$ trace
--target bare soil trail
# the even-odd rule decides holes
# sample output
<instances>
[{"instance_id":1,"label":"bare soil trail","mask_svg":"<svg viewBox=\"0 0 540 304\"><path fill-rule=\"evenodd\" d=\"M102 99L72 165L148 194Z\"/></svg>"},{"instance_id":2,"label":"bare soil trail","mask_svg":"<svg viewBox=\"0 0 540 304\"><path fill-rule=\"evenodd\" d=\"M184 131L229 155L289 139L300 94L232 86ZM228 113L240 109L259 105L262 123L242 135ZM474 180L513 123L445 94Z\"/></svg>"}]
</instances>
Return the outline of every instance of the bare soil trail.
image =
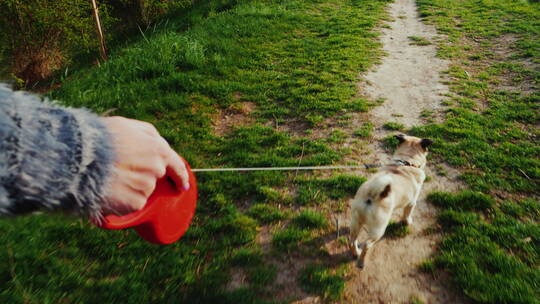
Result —
<instances>
[{"instance_id":1,"label":"bare soil trail","mask_svg":"<svg viewBox=\"0 0 540 304\"><path fill-rule=\"evenodd\" d=\"M415 45L412 39L421 38L429 43L438 38L434 28L421 22L418 16L415 0L396 0L390 7L390 16L394 21L388 24L391 28L383 28L383 34L381 38L383 49L387 54L380 66L365 76L367 84L365 93L374 99L383 98L385 102L371 111L373 122L379 125L388 121L393 121L401 123L407 127L422 124L421 115L423 111L436 111L441 107L440 103L448 91L448 87L442 83L440 73L448 68L448 63L436 56L436 48L433 44L427 45Z\"/></svg>"},{"instance_id":2,"label":"bare soil trail","mask_svg":"<svg viewBox=\"0 0 540 304\"><path fill-rule=\"evenodd\" d=\"M383 26L381 40L387 55L383 59L382 63L364 77L365 81L359 85L370 99L385 99L384 103L374 108L368 115L375 127L374 139L369 148L373 151L367 157L366 162L385 163L389 161L391 155L380 146L381 139L396 131L387 131L382 127L385 122L399 122L407 128L425 123L425 115L436 120L443 107L440 103L449 89L442 82L440 74L448 68L448 63L436 57L436 49L434 45L413 45L410 37L421 37L431 42L438 38L435 29L421 22L418 15L415 0L397 0L389 6L390 22ZM442 164L429 164L426 173L432 179L425 183L414 214L414 222L406 236L399 238L383 238L368 255L365 268L361 270L355 269L351 272L345 291L344 303L410 303L416 299L424 303L465 303L463 297L450 286L447 278L426 274L419 271L418 265L433 255L441 236L436 230L436 208L424 200L426 195L435 190L454 191L464 186L456 179L458 172ZM326 245L332 255L342 255L348 249L334 241ZM349 226L348 212L340 215L341 228ZM401 216L401 209L393 215L397 221ZM445 171L445 176L438 176L436 172ZM366 174L360 170L357 174ZM365 237L365 231L360 237Z\"/></svg>"}]
</instances>

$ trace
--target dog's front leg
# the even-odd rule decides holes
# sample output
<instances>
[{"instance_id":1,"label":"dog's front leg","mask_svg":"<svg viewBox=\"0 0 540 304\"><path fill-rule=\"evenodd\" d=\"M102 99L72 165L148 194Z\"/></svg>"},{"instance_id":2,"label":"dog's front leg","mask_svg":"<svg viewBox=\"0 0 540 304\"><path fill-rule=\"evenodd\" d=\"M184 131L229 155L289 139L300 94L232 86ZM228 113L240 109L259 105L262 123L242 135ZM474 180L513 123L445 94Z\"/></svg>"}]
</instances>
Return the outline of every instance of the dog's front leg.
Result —
<instances>
[{"instance_id":1,"label":"dog's front leg","mask_svg":"<svg viewBox=\"0 0 540 304\"><path fill-rule=\"evenodd\" d=\"M361 229L362 224L359 222L359 218L354 216L351 216L351 223L349 239L349 244L351 252L354 257L356 257L360 254L360 250L358 248L358 243L357 239Z\"/></svg>"},{"instance_id":2,"label":"dog's front leg","mask_svg":"<svg viewBox=\"0 0 540 304\"><path fill-rule=\"evenodd\" d=\"M363 269L365 264L365 259L367 254L368 248L367 241L361 244L361 252L358 256L357 261L357 267L361 269Z\"/></svg>"},{"instance_id":3,"label":"dog's front leg","mask_svg":"<svg viewBox=\"0 0 540 304\"><path fill-rule=\"evenodd\" d=\"M365 264L365 260L367 255L368 249L372 247L380 238L381 237L377 238L369 238L364 242L361 245L361 252L357 260L357 267L363 269Z\"/></svg>"}]
</instances>

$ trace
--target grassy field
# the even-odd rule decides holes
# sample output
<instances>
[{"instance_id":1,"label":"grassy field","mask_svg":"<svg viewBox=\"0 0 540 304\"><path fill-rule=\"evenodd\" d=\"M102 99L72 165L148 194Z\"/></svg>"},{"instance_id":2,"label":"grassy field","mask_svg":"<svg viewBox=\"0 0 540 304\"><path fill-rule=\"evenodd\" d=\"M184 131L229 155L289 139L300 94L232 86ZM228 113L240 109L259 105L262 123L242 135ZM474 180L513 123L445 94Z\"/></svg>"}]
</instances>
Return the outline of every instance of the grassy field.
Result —
<instances>
[{"instance_id":1,"label":"grassy field","mask_svg":"<svg viewBox=\"0 0 540 304\"><path fill-rule=\"evenodd\" d=\"M454 194L433 192L428 199L442 208L438 221L446 235L440 246L440 255L421 265L421 269L436 274L441 270L449 272L453 281L469 298L482 303L540 303L540 204L538 200L540 192L540 133L538 128L540 109L540 8L539 2L490 0L464 0L460 1L418 0L421 16L449 38L439 43L439 56L452 60L448 75L451 92L447 102L446 122L413 129L412 133L435 138L434 157L460 169L462 178L473 190Z\"/></svg>"},{"instance_id":2,"label":"grassy field","mask_svg":"<svg viewBox=\"0 0 540 304\"><path fill-rule=\"evenodd\" d=\"M336 130L329 139L315 140L308 137L312 128L323 128L322 122L327 118L340 117L351 111L366 111L370 104L356 95L356 81L359 74L377 61L380 46L372 30L384 16L385 1L374 0L284 1L221 1L198 1L194 7L151 28L125 46L113 49L108 63L64 74L60 88L50 93L52 97L72 106L84 106L101 113L106 111L154 123L171 145L195 167L220 166L321 165L339 162L351 149L335 149L332 144L343 140L343 134ZM272 303L290 300L294 295L275 296L282 287L276 279L280 263L273 257L277 251L284 260L296 257L309 262L292 282L301 286L308 293L331 299L339 298L344 288L343 263L329 263L325 251L320 249L321 239L330 229L328 211L343 208L343 203L363 181L361 177L339 174L324 178L301 174L256 172L252 173L211 173L199 175L200 198L193 224L181 241L169 246L155 246L145 243L132 231L111 232L99 229L80 220L59 215L38 215L0 220L0 287L0 303ZM215 130L226 114L240 117L246 124L230 126L221 135ZM270 248L262 248L256 241L257 232L267 226L271 234ZM233 272L246 274L240 287L228 287ZM277 131L282 124L300 132ZM369 125L361 133L370 132Z\"/></svg>"},{"instance_id":3,"label":"grassy field","mask_svg":"<svg viewBox=\"0 0 540 304\"><path fill-rule=\"evenodd\" d=\"M388 2L375 0L323 0L241 1L202 1L113 49L109 63L64 74L60 88L49 94L67 104L153 122L176 150L195 167L324 165L343 162L353 148L339 148L347 135L337 127L328 131L328 120L346 123L348 113L368 110L373 105L355 94L358 75L377 62L381 47L373 30L385 16L384 9ZM331 213L343 210L344 204L365 179L341 173L330 176L289 173L211 173L198 175L200 198L195 221L181 241L167 247L146 244L132 231L106 232L77 219L56 215L38 215L0 220L0 287L0 303L88 303L131 302L174 303L278 303L292 301L296 295L279 293L291 284L297 284L305 293L331 300L340 299L345 287L346 261L332 261L321 246L324 238L333 232ZM451 61L447 76L450 88L444 122L415 128L406 132L436 139L429 157L459 169L470 190L456 193L430 193L429 200L442 209L437 219L444 236L437 255L420 265L420 270L434 274L448 273L457 287L476 303L540 303L540 159L539 107L540 103L540 8L539 2L492 0L418 0L421 16L448 37L438 42L410 36L411 45L438 44L438 55ZM277 280L286 262L296 259L306 265L289 281ZM367 121L353 131L357 141L372 136L374 125ZM407 227L394 223L387 232L393 238L407 233ZM383 127L388 130L404 130L404 125L388 121ZM309 135L322 129L330 136L315 140ZM268 245L257 241L263 231L268 233ZM241 274L241 284L231 284L233 274ZM391 136L385 140L388 146L396 145ZM428 123L433 113L421 113Z\"/></svg>"}]
</instances>

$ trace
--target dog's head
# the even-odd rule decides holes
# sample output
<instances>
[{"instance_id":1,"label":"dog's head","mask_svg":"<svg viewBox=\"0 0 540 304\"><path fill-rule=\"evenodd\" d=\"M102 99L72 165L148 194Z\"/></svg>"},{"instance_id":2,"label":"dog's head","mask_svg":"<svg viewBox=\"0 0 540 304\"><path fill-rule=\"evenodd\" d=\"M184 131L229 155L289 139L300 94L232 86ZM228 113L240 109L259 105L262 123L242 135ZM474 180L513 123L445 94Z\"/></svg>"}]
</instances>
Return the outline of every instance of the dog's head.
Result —
<instances>
[{"instance_id":1,"label":"dog's head","mask_svg":"<svg viewBox=\"0 0 540 304\"><path fill-rule=\"evenodd\" d=\"M401 160L409 162L412 165L416 167L423 168L426 163L426 159L428 151L428 147L434 142L430 139L424 139L412 136L408 136L403 134L398 134L394 136L399 142L398 146L394 154L393 158L396 160Z\"/></svg>"}]
</instances>

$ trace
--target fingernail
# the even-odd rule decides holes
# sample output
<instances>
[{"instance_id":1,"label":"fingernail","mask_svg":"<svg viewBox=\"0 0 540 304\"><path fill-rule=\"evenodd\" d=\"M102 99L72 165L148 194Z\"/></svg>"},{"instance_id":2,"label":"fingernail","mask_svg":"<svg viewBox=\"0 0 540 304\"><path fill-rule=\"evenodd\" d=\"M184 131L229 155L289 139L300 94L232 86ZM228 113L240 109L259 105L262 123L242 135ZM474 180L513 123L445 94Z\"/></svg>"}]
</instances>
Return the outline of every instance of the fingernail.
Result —
<instances>
[{"instance_id":1,"label":"fingernail","mask_svg":"<svg viewBox=\"0 0 540 304\"><path fill-rule=\"evenodd\" d=\"M187 184L183 186L182 189L182 190L187 191L190 189L190 186L191 185Z\"/></svg>"}]
</instances>

